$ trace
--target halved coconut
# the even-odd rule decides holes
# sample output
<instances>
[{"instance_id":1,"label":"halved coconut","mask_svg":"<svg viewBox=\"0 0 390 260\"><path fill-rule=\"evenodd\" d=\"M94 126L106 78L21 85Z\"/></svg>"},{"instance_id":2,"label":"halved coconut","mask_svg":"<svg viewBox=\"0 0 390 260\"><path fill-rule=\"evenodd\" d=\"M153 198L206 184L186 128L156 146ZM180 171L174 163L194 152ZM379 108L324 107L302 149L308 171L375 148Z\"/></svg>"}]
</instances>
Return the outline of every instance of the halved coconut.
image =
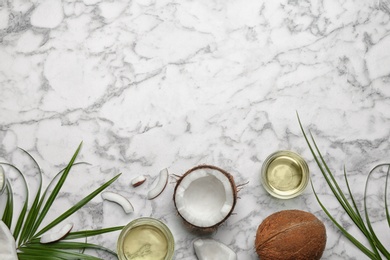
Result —
<instances>
[{"instance_id":1,"label":"halved coconut","mask_svg":"<svg viewBox=\"0 0 390 260\"><path fill-rule=\"evenodd\" d=\"M189 170L178 180L174 192L174 203L178 213L190 229L203 232L212 232L231 215L237 200L237 189L233 177L225 171L217 167L209 165L200 165Z\"/></svg>"}]
</instances>

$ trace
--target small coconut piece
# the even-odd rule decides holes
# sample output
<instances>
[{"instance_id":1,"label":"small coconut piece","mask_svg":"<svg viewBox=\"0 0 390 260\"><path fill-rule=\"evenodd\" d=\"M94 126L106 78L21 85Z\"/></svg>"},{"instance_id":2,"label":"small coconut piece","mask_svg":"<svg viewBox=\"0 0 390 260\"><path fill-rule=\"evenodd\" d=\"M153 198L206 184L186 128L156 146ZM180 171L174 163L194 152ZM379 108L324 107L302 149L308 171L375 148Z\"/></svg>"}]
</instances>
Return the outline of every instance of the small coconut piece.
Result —
<instances>
[{"instance_id":1,"label":"small coconut piece","mask_svg":"<svg viewBox=\"0 0 390 260\"><path fill-rule=\"evenodd\" d=\"M161 170L159 174L159 178L156 185L149 191L147 196L149 200L151 200L159 196L164 190L165 189L168 182L168 180L169 174L167 169L166 168L162 170Z\"/></svg>"},{"instance_id":2,"label":"small coconut piece","mask_svg":"<svg viewBox=\"0 0 390 260\"><path fill-rule=\"evenodd\" d=\"M219 225L223 223L232 213L237 201L237 187L232 176L225 171L217 167L210 165L200 165L189 170L178 180L174 192L174 203L178 213L182 218L187 226L192 230L204 233L215 231Z\"/></svg>"},{"instance_id":3,"label":"small coconut piece","mask_svg":"<svg viewBox=\"0 0 390 260\"><path fill-rule=\"evenodd\" d=\"M237 256L235 252L230 248L224 244L220 242L213 239L198 239L194 242L193 246L194 246L195 253L199 260L236 260Z\"/></svg>"},{"instance_id":4,"label":"small coconut piece","mask_svg":"<svg viewBox=\"0 0 390 260\"><path fill-rule=\"evenodd\" d=\"M40 239L40 243L44 244L51 243L58 241L65 237L72 229L73 228L73 224L71 223L67 223L69 224L65 224L58 232L44 233L46 234L42 235Z\"/></svg>"},{"instance_id":5,"label":"small coconut piece","mask_svg":"<svg viewBox=\"0 0 390 260\"><path fill-rule=\"evenodd\" d=\"M129 213L134 212L134 209L132 205L129 200L128 200L123 196L119 194L113 192L105 191L106 192L102 192L101 197L105 200L106 200L117 203L118 204L122 207L125 212L125 213Z\"/></svg>"},{"instance_id":6,"label":"small coconut piece","mask_svg":"<svg viewBox=\"0 0 390 260\"><path fill-rule=\"evenodd\" d=\"M0 164L0 194L2 194L5 189L6 185L6 180L4 170L4 169Z\"/></svg>"},{"instance_id":7,"label":"small coconut piece","mask_svg":"<svg viewBox=\"0 0 390 260\"><path fill-rule=\"evenodd\" d=\"M326 230L324 224L314 215L308 212L297 210L285 210L273 214L264 219L258 228L255 241L255 248L257 253L262 260L286 260L290 259L299 260L307 259L314 260L320 260L326 245Z\"/></svg>"},{"instance_id":8,"label":"small coconut piece","mask_svg":"<svg viewBox=\"0 0 390 260\"><path fill-rule=\"evenodd\" d=\"M3 260L18 260L16 248L16 244L13 236L9 229L4 222L0 220L0 259Z\"/></svg>"},{"instance_id":9,"label":"small coconut piece","mask_svg":"<svg viewBox=\"0 0 390 260\"><path fill-rule=\"evenodd\" d=\"M131 184L133 187L137 187L144 183L146 180L145 176L144 175L140 175L136 177L131 180Z\"/></svg>"}]
</instances>

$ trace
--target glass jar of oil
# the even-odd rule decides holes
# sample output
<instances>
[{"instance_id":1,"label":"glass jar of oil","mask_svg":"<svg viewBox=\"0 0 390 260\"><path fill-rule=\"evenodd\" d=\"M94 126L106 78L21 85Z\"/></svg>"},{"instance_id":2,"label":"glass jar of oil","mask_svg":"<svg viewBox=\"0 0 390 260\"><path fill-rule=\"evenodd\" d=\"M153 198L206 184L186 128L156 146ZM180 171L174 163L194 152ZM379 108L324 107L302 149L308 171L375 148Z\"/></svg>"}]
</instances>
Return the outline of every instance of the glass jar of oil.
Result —
<instances>
[{"instance_id":1,"label":"glass jar of oil","mask_svg":"<svg viewBox=\"0 0 390 260\"><path fill-rule=\"evenodd\" d=\"M262 167L261 176L262 183L267 192L273 196L282 199L289 199L300 195L306 187L309 181L309 169L307 164L301 156L291 151L278 151L267 157Z\"/></svg>"},{"instance_id":2,"label":"glass jar of oil","mask_svg":"<svg viewBox=\"0 0 390 260\"><path fill-rule=\"evenodd\" d=\"M119 260L170 260L173 258L174 250L174 239L169 229L165 224L158 220L153 218L143 217L145 218L139 218L131 222L123 228L119 236L117 244L117 251Z\"/></svg>"}]
</instances>

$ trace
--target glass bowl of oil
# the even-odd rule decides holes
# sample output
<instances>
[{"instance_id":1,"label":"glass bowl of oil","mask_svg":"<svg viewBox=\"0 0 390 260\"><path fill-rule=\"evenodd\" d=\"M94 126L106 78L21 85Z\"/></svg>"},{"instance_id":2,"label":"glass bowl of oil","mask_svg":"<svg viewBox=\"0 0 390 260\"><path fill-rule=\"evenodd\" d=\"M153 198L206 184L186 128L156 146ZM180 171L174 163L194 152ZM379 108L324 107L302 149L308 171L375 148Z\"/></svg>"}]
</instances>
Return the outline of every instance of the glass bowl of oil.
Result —
<instances>
[{"instance_id":1,"label":"glass bowl of oil","mask_svg":"<svg viewBox=\"0 0 390 260\"><path fill-rule=\"evenodd\" d=\"M296 153L291 151L282 150L274 153L268 156L263 164L261 172L261 180L264 187L268 193L277 198L286 199L294 198L302 193L308 184L310 176L308 165L302 157Z\"/></svg>"},{"instance_id":2,"label":"glass bowl of oil","mask_svg":"<svg viewBox=\"0 0 390 260\"><path fill-rule=\"evenodd\" d=\"M172 233L166 225L157 219L146 217L142 217L132 221L124 227L119 236L117 244L117 251L119 260L172 260L174 253L174 239Z\"/></svg>"}]
</instances>

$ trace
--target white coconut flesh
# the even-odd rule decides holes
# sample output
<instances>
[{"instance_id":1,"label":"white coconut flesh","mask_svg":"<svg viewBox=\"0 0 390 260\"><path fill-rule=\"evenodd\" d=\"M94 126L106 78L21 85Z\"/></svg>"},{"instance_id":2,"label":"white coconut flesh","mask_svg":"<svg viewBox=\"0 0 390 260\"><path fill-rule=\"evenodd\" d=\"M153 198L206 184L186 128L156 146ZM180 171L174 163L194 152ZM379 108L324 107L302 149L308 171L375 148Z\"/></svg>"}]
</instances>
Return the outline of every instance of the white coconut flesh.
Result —
<instances>
[{"instance_id":1,"label":"white coconut flesh","mask_svg":"<svg viewBox=\"0 0 390 260\"><path fill-rule=\"evenodd\" d=\"M168 170L166 168L162 170L161 170L156 184L148 193L147 197L151 200L155 198L161 194L165 189L167 185L169 176Z\"/></svg>"},{"instance_id":2,"label":"white coconut flesh","mask_svg":"<svg viewBox=\"0 0 390 260\"><path fill-rule=\"evenodd\" d=\"M44 244L49 243L55 242L62 239L63 238L71 231L73 227L73 223L67 223L69 224L65 224L59 231L55 232L46 233L40 237L40 243Z\"/></svg>"},{"instance_id":3,"label":"white coconut flesh","mask_svg":"<svg viewBox=\"0 0 390 260\"><path fill-rule=\"evenodd\" d=\"M16 249L16 244L13 236L8 228L3 221L0 220L0 259L3 260L18 260Z\"/></svg>"},{"instance_id":4,"label":"white coconut flesh","mask_svg":"<svg viewBox=\"0 0 390 260\"><path fill-rule=\"evenodd\" d=\"M199 260L236 260L237 256L235 252L230 248L224 244L213 239L198 239L194 242L193 246L194 246L195 253Z\"/></svg>"},{"instance_id":5,"label":"white coconut flesh","mask_svg":"<svg viewBox=\"0 0 390 260\"><path fill-rule=\"evenodd\" d=\"M130 201L128 200L123 196L119 194L112 192L106 191L102 193L101 196L104 200L106 200L117 203L118 204L122 207L125 212L125 213L129 213L134 212L134 208Z\"/></svg>"},{"instance_id":6,"label":"white coconut flesh","mask_svg":"<svg viewBox=\"0 0 390 260\"><path fill-rule=\"evenodd\" d=\"M223 221L230 213L234 205L235 195L230 179L223 173L215 169L203 168L194 171L184 176L183 178L176 188L175 201L178 212L186 221L195 226L200 227L211 227Z\"/></svg>"}]
</instances>

